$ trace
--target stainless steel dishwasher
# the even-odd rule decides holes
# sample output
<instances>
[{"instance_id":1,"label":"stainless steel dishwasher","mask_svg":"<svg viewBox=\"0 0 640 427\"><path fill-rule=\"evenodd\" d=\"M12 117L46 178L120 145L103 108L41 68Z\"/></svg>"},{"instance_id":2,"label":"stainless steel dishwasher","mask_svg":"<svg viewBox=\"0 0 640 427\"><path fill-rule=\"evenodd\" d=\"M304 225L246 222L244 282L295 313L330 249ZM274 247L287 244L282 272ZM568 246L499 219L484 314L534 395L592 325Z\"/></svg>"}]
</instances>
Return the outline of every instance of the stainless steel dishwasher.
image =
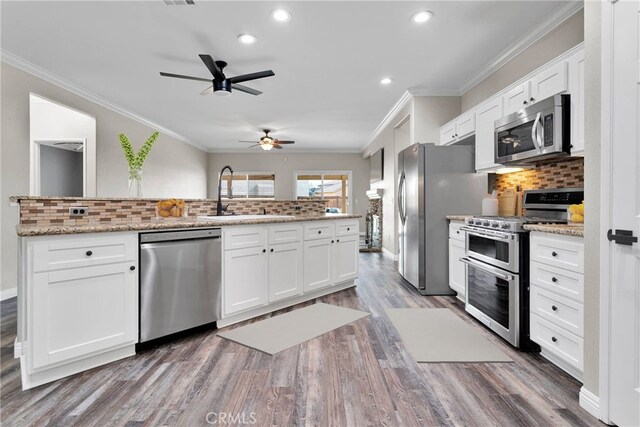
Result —
<instances>
[{"instance_id":1,"label":"stainless steel dishwasher","mask_svg":"<svg viewBox=\"0 0 640 427\"><path fill-rule=\"evenodd\" d=\"M200 229L179 231L140 233L140 343L220 320L221 312L221 229Z\"/></svg>"}]
</instances>

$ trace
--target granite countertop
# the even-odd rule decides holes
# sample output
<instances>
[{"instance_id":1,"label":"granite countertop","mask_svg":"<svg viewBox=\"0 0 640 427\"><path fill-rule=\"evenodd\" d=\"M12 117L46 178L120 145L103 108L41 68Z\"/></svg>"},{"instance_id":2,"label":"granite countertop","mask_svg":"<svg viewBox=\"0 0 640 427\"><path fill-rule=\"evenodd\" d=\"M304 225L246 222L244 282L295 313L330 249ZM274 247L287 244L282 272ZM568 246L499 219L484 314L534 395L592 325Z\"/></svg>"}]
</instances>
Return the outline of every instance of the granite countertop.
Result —
<instances>
[{"instance_id":1,"label":"granite countertop","mask_svg":"<svg viewBox=\"0 0 640 427\"><path fill-rule=\"evenodd\" d=\"M138 231L191 228L214 227L244 225L285 223L311 221L361 218L361 215L341 214L325 214L321 215L297 216L272 218L259 218L243 219L231 221L227 220L198 220L194 218L170 220L158 220L124 223L115 224L111 223L97 223L85 225L72 225L68 226L60 225L39 226L35 225L16 225L17 236L25 237L51 235L75 234L105 232Z\"/></svg>"},{"instance_id":2,"label":"granite countertop","mask_svg":"<svg viewBox=\"0 0 640 427\"><path fill-rule=\"evenodd\" d=\"M467 219L465 218L470 218L474 216L475 215L447 215L446 218L447 220L458 221L464 221Z\"/></svg>"},{"instance_id":3,"label":"granite countertop","mask_svg":"<svg viewBox=\"0 0 640 427\"><path fill-rule=\"evenodd\" d=\"M579 237L584 237L584 226L580 224L571 225L567 224L526 224L522 227L526 230L556 234L567 235Z\"/></svg>"}]
</instances>

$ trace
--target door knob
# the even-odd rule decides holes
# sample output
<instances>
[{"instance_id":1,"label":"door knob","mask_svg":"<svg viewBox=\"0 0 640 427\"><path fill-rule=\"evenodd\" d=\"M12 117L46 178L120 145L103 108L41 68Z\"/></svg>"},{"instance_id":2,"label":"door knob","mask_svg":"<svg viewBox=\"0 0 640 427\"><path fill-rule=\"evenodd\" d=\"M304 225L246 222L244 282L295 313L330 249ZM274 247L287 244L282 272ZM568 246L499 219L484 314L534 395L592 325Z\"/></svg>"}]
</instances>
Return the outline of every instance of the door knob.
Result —
<instances>
[{"instance_id":1,"label":"door knob","mask_svg":"<svg viewBox=\"0 0 640 427\"><path fill-rule=\"evenodd\" d=\"M534 102L535 100L532 96L530 99L530 102Z\"/></svg>"},{"instance_id":2,"label":"door knob","mask_svg":"<svg viewBox=\"0 0 640 427\"><path fill-rule=\"evenodd\" d=\"M91 256L92 255L92 251L90 250L86 252L86 256Z\"/></svg>"},{"instance_id":3,"label":"door knob","mask_svg":"<svg viewBox=\"0 0 640 427\"><path fill-rule=\"evenodd\" d=\"M524 102L523 100L523 104L526 105L529 103L525 100Z\"/></svg>"},{"instance_id":4,"label":"door knob","mask_svg":"<svg viewBox=\"0 0 640 427\"><path fill-rule=\"evenodd\" d=\"M263 249L262 252L265 253L266 253L266 249Z\"/></svg>"},{"instance_id":5,"label":"door knob","mask_svg":"<svg viewBox=\"0 0 640 427\"><path fill-rule=\"evenodd\" d=\"M557 338L555 337L553 337L551 338L554 343L557 342Z\"/></svg>"},{"instance_id":6,"label":"door knob","mask_svg":"<svg viewBox=\"0 0 640 427\"><path fill-rule=\"evenodd\" d=\"M552 254L553 257L557 257L558 256L557 252L553 251Z\"/></svg>"},{"instance_id":7,"label":"door knob","mask_svg":"<svg viewBox=\"0 0 640 427\"><path fill-rule=\"evenodd\" d=\"M552 277L552 282L556 283L558 280L556 277Z\"/></svg>"},{"instance_id":8,"label":"door knob","mask_svg":"<svg viewBox=\"0 0 640 427\"><path fill-rule=\"evenodd\" d=\"M137 268L134 266L130 266L130 270L133 271Z\"/></svg>"},{"instance_id":9,"label":"door knob","mask_svg":"<svg viewBox=\"0 0 640 427\"><path fill-rule=\"evenodd\" d=\"M557 306L554 305L551 307L553 311L557 311L558 307L557 309Z\"/></svg>"},{"instance_id":10,"label":"door knob","mask_svg":"<svg viewBox=\"0 0 640 427\"><path fill-rule=\"evenodd\" d=\"M272 252L273 254L274 250L273 247L272 249L271 247L270 252Z\"/></svg>"}]
</instances>

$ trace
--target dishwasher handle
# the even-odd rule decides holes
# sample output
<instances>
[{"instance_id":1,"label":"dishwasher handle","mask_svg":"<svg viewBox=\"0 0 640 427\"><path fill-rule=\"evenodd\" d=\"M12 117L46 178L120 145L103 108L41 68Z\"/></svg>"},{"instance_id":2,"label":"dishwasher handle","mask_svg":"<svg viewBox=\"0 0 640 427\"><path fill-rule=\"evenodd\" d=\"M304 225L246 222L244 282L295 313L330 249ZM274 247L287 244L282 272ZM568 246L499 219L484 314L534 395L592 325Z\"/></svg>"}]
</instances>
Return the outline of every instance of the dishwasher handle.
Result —
<instances>
[{"instance_id":1,"label":"dishwasher handle","mask_svg":"<svg viewBox=\"0 0 640 427\"><path fill-rule=\"evenodd\" d=\"M214 237L205 237L185 239L180 240L164 241L159 241L143 243L140 243L140 249L151 249L160 247L177 246L186 244L192 242L196 241L211 240L221 240L221 236L216 236Z\"/></svg>"},{"instance_id":2,"label":"dishwasher handle","mask_svg":"<svg viewBox=\"0 0 640 427\"><path fill-rule=\"evenodd\" d=\"M212 228L208 229L187 230L171 231L167 231L144 233L140 233L140 243L142 244L158 242L170 242L182 240L190 240L208 238L221 238L222 233L220 228Z\"/></svg>"}]
</instances>

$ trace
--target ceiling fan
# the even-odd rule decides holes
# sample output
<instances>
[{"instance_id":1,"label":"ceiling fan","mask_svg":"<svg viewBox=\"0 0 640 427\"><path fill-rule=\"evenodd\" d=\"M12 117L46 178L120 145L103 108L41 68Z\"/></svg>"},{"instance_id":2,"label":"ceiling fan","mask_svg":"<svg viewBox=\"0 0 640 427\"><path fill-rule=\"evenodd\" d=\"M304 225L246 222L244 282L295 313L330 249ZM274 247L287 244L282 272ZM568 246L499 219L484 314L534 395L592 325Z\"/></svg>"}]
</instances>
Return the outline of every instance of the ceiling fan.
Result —
<instances>
[{"instance_id":1,"label":"ceiling fan","mask_svg":"<svg viewBox=\"0 0 640 427\"><path fill-rule=\"evenodd\" d=\"M244 143L250 143L255 144L248 148L259 146L264 150L268 151L273 148L280 149L284 148L280 145L287 144L294 144L296 141L282 141L269 136L270 130L265 128L263 131L265 135L260 138L259 142L253 141L238 141Z\"/></svg>"},{"instance_id":2,"label":"ceiling fan","mask_svg":"<svg viewBox=\"0 0 640 427\"><path fill-rule=\"evenodd\" d=\"M201 93L201 95L207 95L213 93L217 95L226 96L230 95L233 89L253 95L261 95L261 91L239 84L239 83L268 77L276 75L272 70L268 70L231 77L226 77L222 70L228 65L225 61L215 61L211 55L203 54L198 55L213 76L213 79L204 78L182 75L170 73L160 72L160 76L200 81L210 82L212 85Z\"/></svg>"}]
</instances>

